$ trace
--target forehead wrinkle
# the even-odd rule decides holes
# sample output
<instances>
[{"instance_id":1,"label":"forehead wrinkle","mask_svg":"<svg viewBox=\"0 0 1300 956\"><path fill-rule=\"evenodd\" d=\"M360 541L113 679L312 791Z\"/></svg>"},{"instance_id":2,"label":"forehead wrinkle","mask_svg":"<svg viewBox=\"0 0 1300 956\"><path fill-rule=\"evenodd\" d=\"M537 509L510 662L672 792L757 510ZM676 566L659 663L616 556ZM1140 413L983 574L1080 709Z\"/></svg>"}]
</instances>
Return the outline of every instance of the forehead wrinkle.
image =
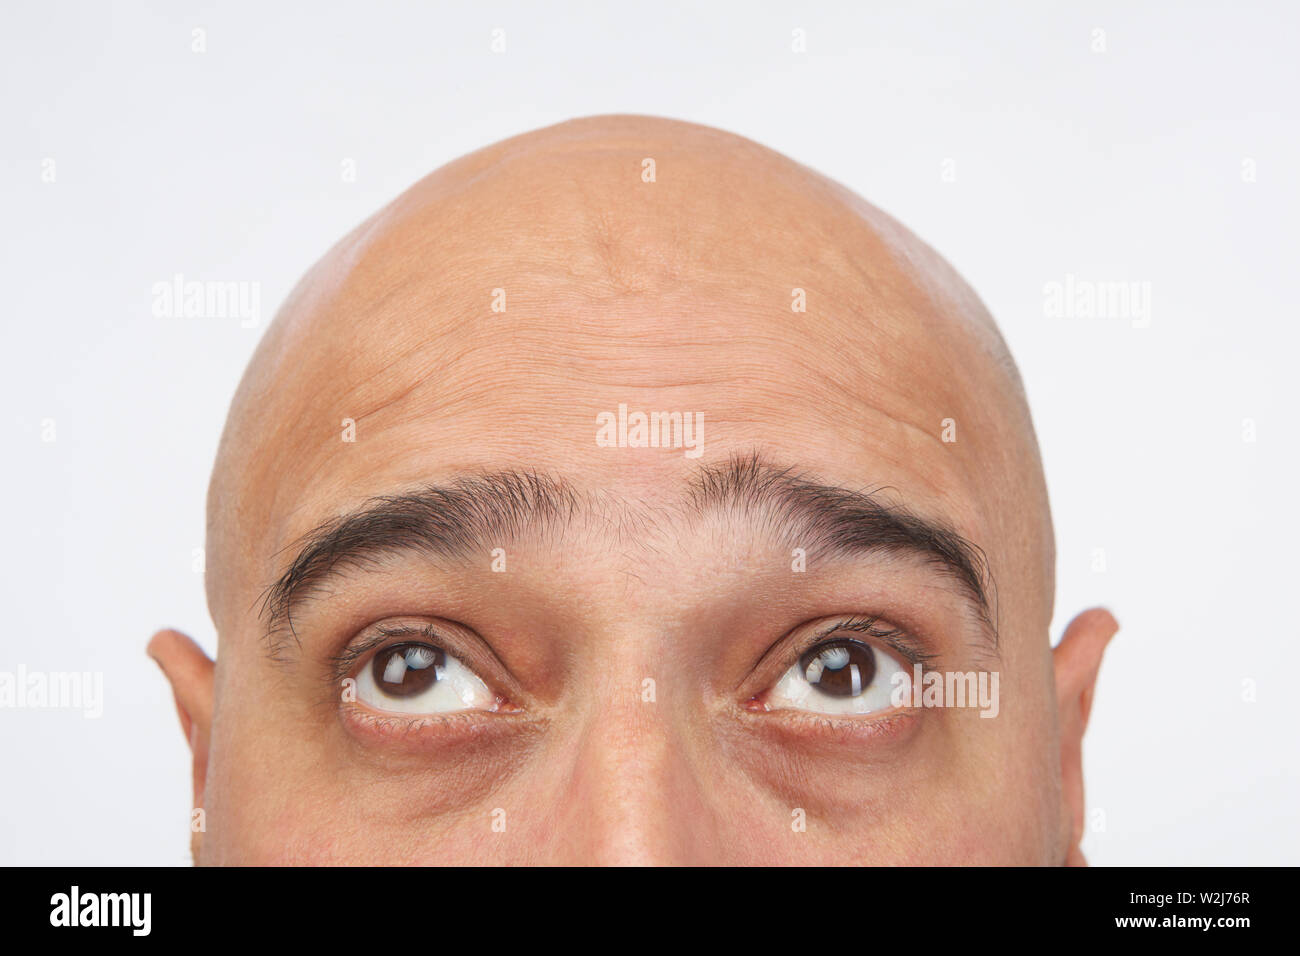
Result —
<instances>
[{"instance_id":1,"label":"forehead wrinkle","mask_svg":"<svg viewBox=\"0 0 1300 956\"><path fill-rule=\"evenodd\" d=\"M774 374L772 362L757 364L766 374L751 374L752 359L728 354L720 348L716 367L683 374L683 368L696 368L697 361L670 360L651 362L640 356L630 365L638 374L630 378L619 365L609 367L620 351L640 352L625 345L610 352L610 341L600 342L606 348L599 361L575 366L573 350L554 356L507 351L485 346L441 360L410 358L420 366L407 375L376 374L375 380L406 380L378 396L374 385L354 387L337 406L345 410L350 401L362 406L349 416L359 423L374 420L400 425L433 425L469 412L485 420L516 421L519 409L540 415L539 408L551 408L586 424L585 412L574 412L574 408L605 408L603 388L618 389L625 397L658 402L687 401L708 415L711 423L758 431L771 424L774 407L834 426L860 419L864 413L877 415L909 436L943 452L960 472L970 467L967 443L956 448L941 441L938 428L941 416L954 415L967 422L980 422L977 408L964 417L967 401L932 389L923 409L905 393L905 377L889 373L889 369L849 368L842 376L828 370L823 356L795 354L786 347L784 365ZM662 348L681 348L684 343L663 343ZM703 395L688 391L696 388L712 389ZM509 395L502 395L504 381L510 382Z\"/></svg>"}]
</instances>

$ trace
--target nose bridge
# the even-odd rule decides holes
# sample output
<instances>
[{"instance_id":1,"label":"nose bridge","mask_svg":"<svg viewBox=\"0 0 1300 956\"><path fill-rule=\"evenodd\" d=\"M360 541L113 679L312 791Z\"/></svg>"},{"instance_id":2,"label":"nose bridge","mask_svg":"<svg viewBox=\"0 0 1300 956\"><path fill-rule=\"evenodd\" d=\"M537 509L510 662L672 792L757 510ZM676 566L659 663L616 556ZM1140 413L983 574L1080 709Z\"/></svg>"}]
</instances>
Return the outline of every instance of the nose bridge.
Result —
<instances>
[{"instance_id":1,"label":"nose bridge","mask_svg":"<svg viewBox=\"0 0 1300 956\"><path fill-rule=\"evenodd\" d=\"M573 759L569 800L574 834L582 836L569 844L587 863L623 865L687 863L699 845L701 824L707 819L701 784L690 749L691 723L689 708L668 705L659 679L634 678L623 689L611 685L587 715Z\"/></svg>"}]
</instances>

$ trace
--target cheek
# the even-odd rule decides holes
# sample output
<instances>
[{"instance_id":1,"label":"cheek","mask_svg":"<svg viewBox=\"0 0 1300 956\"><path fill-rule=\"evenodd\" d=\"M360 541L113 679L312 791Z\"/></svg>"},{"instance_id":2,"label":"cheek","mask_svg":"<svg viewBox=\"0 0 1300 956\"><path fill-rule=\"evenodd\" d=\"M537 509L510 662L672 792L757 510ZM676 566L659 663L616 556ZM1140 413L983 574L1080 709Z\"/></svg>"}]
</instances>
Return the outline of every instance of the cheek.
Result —
<instances>
[{"instance_id":1,"label":"cheek","mask_svg":"<svg viewBox=\"0 0 1300 956\"><path fill-rule=\"evenodd\" d=\"M951 819L946 827L954 852L948 863L1043 865L1058 862L1060 787L1056 760L1039 723L1006 722L993 729L981 728L974 719L970 728L972 749L962 762L966 769L953 792L940 801L947 805Z\"/></svg>"},{"instance_id":2,"label":"cheek","mask_svg":"<svg viewBox=\"0 0 1300 956\"><path fill-rule=\"evenodd\" d=\"M267 728L291 726L283 718L252 714L247 705L259 697L247 693L239 699L244 706L219 708L214 723L203 800L206 818L200 863L228 865L322 864L337 858L341 815L333 805L336 795L331 793L329 765L320 759L319 738L304 730L297 733L267 732Z\"/></svg>"},{"instance_id":3,"label":"cheek","mask_svg":"<svg viewBox=\"0 0 1300 956\"><path fill-rule=\"evenodd\" d=\"M208 812L208 830L203 839L202 864L263 866L401 864L420 863L411 855L411 841L384 829L373 821L358 821L355 801L331 802L328 795L316 794L302 781L288 790L277 790L275 780L258 782L247 777L231 780L215 794Z\"/></svg>"},{"instance_id":4,"label":"cheek","mask_svg":"<svg viewBox=\"0 0 1300 956\"><path fill-rule=\"evenodd\" d=\"M203 834L200 863L211 865L277 865L323 863L331 858L331 824L328 813L321 813L322 804L306 797L301 788L287 786L288 774L259 772L258 766L267 766L253 753L218 748L213 751L204 798L207 831Z\"/></svg>"},{"instance_id":5,"label":"cheek","mask_svg":"<svg viewBox=\"0 0 1300 956\"><path fill-rule=\"evenodd\" d=\"M1059 863L1062 840L1068 837L1068 828L1062 833L1063 805L1060 754L1060 742L1051 683L1051 654L1044 653L1048 677L1003 695L1003 712L994 722L1005 721L1003 745L991 759L1004 769L1003 791L1021 810L1021 830L1045 863Z\"/></svg>"}]
</instances>

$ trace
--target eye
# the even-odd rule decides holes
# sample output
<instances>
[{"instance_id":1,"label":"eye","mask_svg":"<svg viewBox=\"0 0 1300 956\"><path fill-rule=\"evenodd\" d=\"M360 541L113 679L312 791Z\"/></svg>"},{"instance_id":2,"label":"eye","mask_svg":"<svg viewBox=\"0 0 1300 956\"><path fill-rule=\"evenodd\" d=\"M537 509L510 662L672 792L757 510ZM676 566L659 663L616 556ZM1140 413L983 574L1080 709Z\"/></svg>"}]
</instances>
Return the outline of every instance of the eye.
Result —
<instances>
[{"instance_id":1,"label":"eye","mask_svg":"<svg viewBox=\"0 0 1300 956\"><path fill-rule=\"evenodd\" d=\"M798 710L831 714L866 714L890 709L895 706L892 697L897 692L910 694L911 674L906 665L870 644L846 638L836 638L820 642L803 653L775 684L764 701L768 710Z\"/></svg>"},{"instance_id":2,"label":"eye","mask_svg":"<svg viewBox=\"0 0 1300 956\"><path fill-rule=\"evenodd\" d=\"M356 678L357 700L379 711L408 714L443 713L470 710L496 710L498 702L496 696L477 675L459 660L435 645L421 642L409 642L383 647L361 669Z\"/></svg>"}]
</instances>

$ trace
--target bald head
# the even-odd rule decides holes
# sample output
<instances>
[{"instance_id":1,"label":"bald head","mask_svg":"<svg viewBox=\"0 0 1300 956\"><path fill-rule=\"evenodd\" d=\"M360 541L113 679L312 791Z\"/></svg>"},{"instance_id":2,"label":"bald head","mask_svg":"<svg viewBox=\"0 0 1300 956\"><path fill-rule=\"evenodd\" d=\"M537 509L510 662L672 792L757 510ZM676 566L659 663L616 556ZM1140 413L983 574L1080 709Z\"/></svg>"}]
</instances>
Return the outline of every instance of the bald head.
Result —
<instances>
[{"instance_id":1,"label":"bald head","mask_svg":"<svg viewBox=\"0 0 1300 956\"><path fill-rule=\"evenodd\" d=\"M221 642L196 794L210 814L205 858L409 862L461 858L536 861L804 860L1061 862L1075 850L1077 732L1062 727L1090 694L1093 656L1080 652L1064 678L1048 642L1053 586L1053 538L1037 445L1017 373L995 324L970 288L927 246L892 219L828 179L745 138L682 122L617 115L570 122L495 144L433 172L342 240L301 281L262 340L233 401L209 491L207 592ZM968 675L980 705L923 702L923 678L943 670ZM787 846L793 811L817 821L815 838Z\"/></svg>"},{"instance_id":2,"label":"bald head","mask_svg":"<svg viewBox=\"0 0 1300 956\"><path fill-rule=\"evenodd\" d=\"M1052 538L1040 463L1019 376L995 324L971 288L936 253L896 221L820 174L745 138L703 126L650 117L612 116L573 121L515 137L450 163L422 180L336 245L303 279L262 341L235 397L213 477L209 505L210 594L218 615L222 585L241 569L265 576L266 533L284 530L282 482L326 479L317 468L338 457L342 419L352 419L362 435L393 424L439 442L438 425L482 417L479 443L500 443L522 461L554 440L536 421L554 423L586 443L593 410L642 394L706 386L725 401L705 403L716 448L763 444L766 428L806 432L823 420L849 445L867 420L894 433L904 447L940 442L946 418L959 438L941 451L950 469L983 493L976 503L1023 552L1017 575L1031 574L1041 595L1051 598Z\"/></svg>"}]
</instances>

